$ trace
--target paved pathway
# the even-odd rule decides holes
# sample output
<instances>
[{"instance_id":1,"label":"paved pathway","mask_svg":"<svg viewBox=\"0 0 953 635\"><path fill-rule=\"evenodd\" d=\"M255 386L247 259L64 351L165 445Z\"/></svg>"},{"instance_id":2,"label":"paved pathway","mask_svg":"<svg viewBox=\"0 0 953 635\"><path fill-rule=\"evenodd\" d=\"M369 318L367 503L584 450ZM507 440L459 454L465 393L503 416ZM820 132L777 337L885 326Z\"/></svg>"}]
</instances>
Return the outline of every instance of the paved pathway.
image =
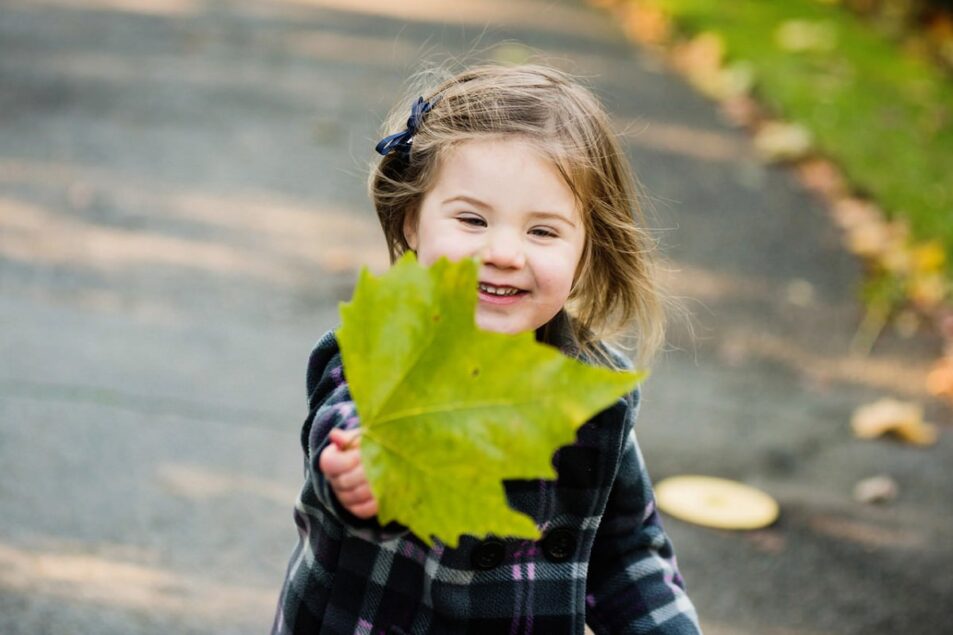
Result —
<instances>
[{"instance_id":1,"label":"paved pathway","mask_svg":"<svg viewBox=\"0 0 953 635\"><path fill-rule=\"evenodd\" d=\"M647 384L638 431L654 477L701 471L763 486L781 501L784 516L774 529L746 534L715 532L669 520L684 572L709 633L749 635L882 634L947 630L953 586L952 435L929 451L850 438L847 422L854 406L883 395L917 399L935 341L884 339L866 360L845 354L860 313L852 297L859 272L822 210L782 171L759 167L744 136L724 125L713 108L652 60L631 48L610 16L576 2L321 0L5 0L0 9L0 466L0 632L5 634L260 633L266 631L295 531L289 512L301 478L296 433L304 412L304 368L310 345L336 318L336 302L347 297L358 265L384 263L383 245L363 185L379 119L418 60L516 59L529 47L571 71L588 76L613 113L653 205L655 229L672 261L671 284L693 314L694 340L684 322L673 325L671 350ZM855 481L879 472L891 474L902 487L898 502L875 509L850 502ZM932 404L927 418L949 418Z\"/></svg>"}]
</instances>

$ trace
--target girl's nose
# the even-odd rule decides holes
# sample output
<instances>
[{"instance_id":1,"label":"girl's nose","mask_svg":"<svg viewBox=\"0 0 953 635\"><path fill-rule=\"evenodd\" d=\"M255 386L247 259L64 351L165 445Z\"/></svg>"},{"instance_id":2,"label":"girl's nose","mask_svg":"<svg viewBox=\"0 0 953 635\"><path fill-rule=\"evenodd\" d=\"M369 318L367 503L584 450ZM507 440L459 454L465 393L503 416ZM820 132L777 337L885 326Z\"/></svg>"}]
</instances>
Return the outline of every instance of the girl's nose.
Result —
<instances>
[{"instance_id":1,"label":"girl's nose","mask_svg":"<svg viewBox=\"0 0 953 635\"><path fill-rule=\"evenodd\" d=\"M487 242L482 250L481 257L483 264L490 265L503 269L518 269L524 267L526 259L523 244L519 236L514 236L507 232L492 232L487 237Z\"/></svg>"}]
</instances>

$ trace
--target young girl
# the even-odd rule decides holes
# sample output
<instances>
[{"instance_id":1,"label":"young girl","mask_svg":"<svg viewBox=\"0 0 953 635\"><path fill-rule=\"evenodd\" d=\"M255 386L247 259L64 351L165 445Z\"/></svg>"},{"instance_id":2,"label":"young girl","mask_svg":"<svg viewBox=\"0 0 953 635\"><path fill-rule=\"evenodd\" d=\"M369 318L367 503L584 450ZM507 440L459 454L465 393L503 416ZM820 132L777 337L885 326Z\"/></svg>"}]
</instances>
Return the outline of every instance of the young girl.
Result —
<instances>
[{"instance_id":1,"label":"young girl","mask_svg":"<svg viewBox=\"0 0 953 635\"><path fill-rule=\"evenodd\" d=\"M575 442L555 454L556 481L506 481L509 504L534 518L543 535L539 541L488 536L462 536L455 550L438 541L432 549L396 522L382 527L376 520L377 503L365 479L357 438L359 418L350 395L334 333L329 331L311 352L306 382L310 408L301 436L305 459L305 481L294 515L301 539L290 560L272 634L349 633L583 633L585 623L596 633L699 634L694 608L684 591L670 540L664 532L633 429L640 402L638 389L581 426ZM662 302L653 280L649 238L639 225L632 176L597 98L565 74L545 66L476 66L440 84L413 103L404 129L381 140L376 149L383 156L368 183L393 259L412 249L422 264L478 256L480 263L476 324L484 330L511 333L535 331L537 339L589 363L631 368L629 360L604 341L633 325L637 327L642 368L662 340ZM387 131L401 127L407 114L405 102L388 118Z\"/></svg>"}]
</instances>

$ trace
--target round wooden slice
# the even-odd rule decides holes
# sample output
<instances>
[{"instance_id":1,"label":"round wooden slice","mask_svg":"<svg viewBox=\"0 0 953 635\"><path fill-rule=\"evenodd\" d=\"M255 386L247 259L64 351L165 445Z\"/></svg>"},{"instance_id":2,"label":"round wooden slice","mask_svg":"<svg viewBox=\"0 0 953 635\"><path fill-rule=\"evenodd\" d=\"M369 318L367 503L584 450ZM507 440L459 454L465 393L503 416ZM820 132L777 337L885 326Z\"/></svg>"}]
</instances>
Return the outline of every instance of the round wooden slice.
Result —
<instances>
[{"instance_id":1,"label":"round wooden slice","mask_svg":"<svg viewBox=\"0 0 953 635\"><path fill-rule=\"evenodd\" d=\"M690 523L721 529L748 530L766 527L773 523L779 515L779 507L775 500L760 490L738 482L714 477L687 475L664 479L656 485L655 490L658 507L665 513Z\"/></svg>"}]
</instances>

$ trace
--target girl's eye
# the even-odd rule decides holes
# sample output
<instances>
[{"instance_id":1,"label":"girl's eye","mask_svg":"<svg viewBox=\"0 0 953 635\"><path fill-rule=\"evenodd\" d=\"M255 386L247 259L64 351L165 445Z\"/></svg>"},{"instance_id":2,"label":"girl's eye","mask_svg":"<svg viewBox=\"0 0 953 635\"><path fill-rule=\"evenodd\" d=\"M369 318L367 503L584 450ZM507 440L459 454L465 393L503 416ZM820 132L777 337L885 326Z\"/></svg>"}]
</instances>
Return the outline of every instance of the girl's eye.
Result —
<instances>
[{"instance_id":1,"label":"girl's eye","mask_svg":"<svg viewBox=\"0 0 953 635\"><path fill-rule=\"evenodd\" d=\"M543 227L537 227L530 230L531 234L538 237L543 237L550 238L557 237L558 234L553 230L549 228Z\"/></svg>"},{"instance_id":2,"label":"girl's eye","mask_svg":"<svg viewBox=\"0 0 953 635\"><path fill-rule=\"evenodd\" d=\"M483 219L477 216L459 216L458 219L463 224L474 227L485 227L486 223Z\"/></svg>"}]
</instances>

